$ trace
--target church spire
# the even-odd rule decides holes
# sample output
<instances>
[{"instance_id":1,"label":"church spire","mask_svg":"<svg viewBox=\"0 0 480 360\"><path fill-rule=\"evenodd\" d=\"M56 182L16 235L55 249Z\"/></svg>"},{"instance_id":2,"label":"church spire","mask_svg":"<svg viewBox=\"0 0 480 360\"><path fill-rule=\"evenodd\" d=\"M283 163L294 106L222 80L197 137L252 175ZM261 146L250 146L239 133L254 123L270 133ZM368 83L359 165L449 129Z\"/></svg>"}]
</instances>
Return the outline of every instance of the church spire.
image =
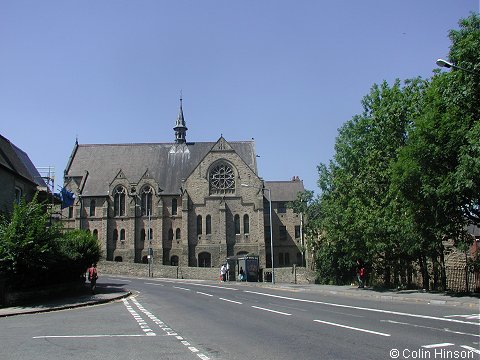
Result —
<instances>
[{"instance_id":1,"label":"church spire","mask_svg":"<svg viewBox=\"0 0 480 360\"><path fill-rule=\"evenodd\" d=\"M182 94L180 97L180 108L175 127L173 128L175 131L175 142L178 144L187 142L186 141L186 132L188 129L185 122L184 118L182 105L183 103Z\"/></svg>"}]
</instances>

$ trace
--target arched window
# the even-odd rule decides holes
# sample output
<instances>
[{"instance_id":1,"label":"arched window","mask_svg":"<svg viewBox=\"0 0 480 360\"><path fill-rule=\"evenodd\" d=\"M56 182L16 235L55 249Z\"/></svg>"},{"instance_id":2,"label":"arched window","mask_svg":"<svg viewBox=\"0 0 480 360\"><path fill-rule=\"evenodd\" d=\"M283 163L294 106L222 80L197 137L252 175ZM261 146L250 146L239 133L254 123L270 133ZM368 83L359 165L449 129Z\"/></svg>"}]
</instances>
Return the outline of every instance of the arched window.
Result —
<instances>
[{"instance_id":1,"label":"arched window","mask_svg":"<svg viewBox=\"0 0 480 360\"><path fill-rule=\"evenodd\" d=\"M171 257L170 264L172 266L178 266L179 259L178 256L174 255Z\"/></svg>"},{"instance_id":2,"label":"arched window","mask_svg":"<svg viewBox=\"0 0 480 360\"><path fill-rule=\"evenodd\" d=\"M151 227L149 230L149 235L148 240L152 240L153 238L153 230Z\"/></svg>"},{"instance_id":3,"label":"arched window","mask_svg":"<svg viewBox=\"0 0 480 360\"><path fill-rule=\"evenodd\" d=\"M197 235L198 235L202 234L203 230L202 232L202 217L203 216L199 215L197 217Z\"/></svg>"},{"instance_id":4,"label":"arched window","mask_svg":"<svg viewBox=\"0 0 480 360\"><path fill-rule=\"evenodd\" d=\"M243 218L244 228L244 234L249 234L249 217L246 213Z\"/></svg>"},{"instance_id":5,"label":"arched window","mask_svg":"<svg viewBox=\"0 0 480 360\"><path fill-rule=\"evenodd\" d=\"M221 163L211 168L209 176L210 194L229 194L234 193L235 189L235 175L233 169L228 165L224 163Z\"/></svg>"},{"instance_id":6,"label":"arched window","mask_svg":"<svg viewBox=\"0 0 480 360\"><path fill-rule=\"evenodd\" d=\"M198 267L211 267L211 254L207 252L203 252L198 254Z\"/></svg>"},{"instance_id":7,"label":"arched window","mask_svg":"<svg viewBox=\"0 0 480 360\"><path fill-rule=\"evenodd\" d=\"M208 215L206 217L206 234L209 235L211 234L211 217L212 216Z\"/></svg>"},{"instance_id":8,"label":"arched window","mask_svg":"<svg viewBox=\"0 0 480 360\"><path fill-rule=\"evenodd\" d=\"M115 229L113 231L113 240L115 243L118 239L118 231L119 230Z\"/></svg>"},{"instance_id":9,"label":"arched window","mask_svg":"<svg viewBox=\"0 0 480 360\"><path fill-rule=\"evenodd\" d=\"M177 200L178 199L174 198L172 200L172 215L177 215Z\"/></svg>"},{"instance_id":10,"label":"arched window","mask_svg":"<svg viewBox=\"0 0 480 360\"><path fill-rule=\"evenodd\" d=\"M169 229L168 238L170 241L173 240L174 232L173 234L173 229L171 228Z\"/></svg>"},{"instance_id":11,"label":"arched window","mask_svg":"<svg viewBox=\"0 0 480 360\"><path fill-rule=\"evenodd\" d=\"M120 186L115 189L114 194L114 216L125 216L126 193L126 191L124 187Z\"/></svg>"},{"instance_id":12,"label":"arched window","mask_svg":"<svg viewBox=\"0 0 480 360\"><path fill-rule=\"evenodd\" d=\"M90 202L90 206L89 213L90 217L94 217L95 216L96 202L93 198Z\"/></svg>"},{"instance_id":13,"label":"arched window","mask_svg":"<svg viewBox=\"0 0 480 360\"><path fill-rule=\"evenodd\" d=\"M142 216L146 216L150 214L152 214L152 197L153 191L151 187L150 186L146 186L142 189L141 194L141 210Z\"/></svg>"},{"instance_id":14,"label":"arched window","mask_svg":"<svg viewBox=\"0 0 480 360\"><path fill-rule=\"evenodd\" d=\"M235 233L236 235L240 234L240 218L238 214L237 213L234 217Z\"/></svg>"},{"instance_id":15,"label":"arched window","mask_svg":"<svg viewBox=\"0 0 480 360\"><path fill-rule=\"evenodd\" d=\"M177 240L181 239L181 232L180 228L177 228L176 231L176 238Z\"/></svg>"},{"instance_id":16,"label":"arched window","mask_svg":"<svg viewBox=\"0 0 480 360\"><path fill-rule=\"evenodd\" d=\"M125 229L121 229L120 234L120 241L125 241Z\"/></svg>"},{"instance_id":17,"label":"arched window","mask_svg":"<svg viewBox=\"0 0 480 360\"><path fill-rule=\"evenodd\" d=\"M98 239L98 230L96 229L93 230L93 235L95 239Z\"/></svg>"}]
</instances>

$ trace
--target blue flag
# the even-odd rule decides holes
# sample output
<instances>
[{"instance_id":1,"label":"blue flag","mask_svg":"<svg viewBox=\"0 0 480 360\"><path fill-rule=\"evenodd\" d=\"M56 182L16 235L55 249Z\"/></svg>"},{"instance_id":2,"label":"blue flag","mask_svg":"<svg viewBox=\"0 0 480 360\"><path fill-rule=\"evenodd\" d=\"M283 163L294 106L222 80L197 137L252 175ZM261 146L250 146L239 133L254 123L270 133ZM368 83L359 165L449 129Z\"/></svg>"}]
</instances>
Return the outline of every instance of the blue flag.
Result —
<instances>
[{"instance_id":1,"label":"blue flag","mask_svg":"<svg viewBox=\"0 0 480 360\"><path fill-rule=\"evenodd\" d=\"M71 192L64 187L63 187L60 192L61 204L61 208L63 209L67 207L72 206L74 203L75 197L74 193Z\"/></svg>"}]
</instances>

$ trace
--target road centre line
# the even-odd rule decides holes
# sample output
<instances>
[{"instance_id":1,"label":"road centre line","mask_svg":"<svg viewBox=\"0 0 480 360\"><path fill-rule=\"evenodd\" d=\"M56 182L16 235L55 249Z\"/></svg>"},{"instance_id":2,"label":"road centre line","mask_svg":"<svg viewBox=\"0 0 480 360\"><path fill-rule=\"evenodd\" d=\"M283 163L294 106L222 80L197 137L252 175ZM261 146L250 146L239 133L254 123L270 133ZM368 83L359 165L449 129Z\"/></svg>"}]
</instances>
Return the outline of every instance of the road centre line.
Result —
<instances>
[{"instance_id":1,"label":"road centre line","mask_svg":"<svg viewBox=\"0 0 480 360\"><path fill-rule=\"evenodd\" d=\"M461 347L471 352L473 352L479 354L480 354L480 350L466 345L461 345Z\"/></svg>"},{"instance_id":2,"label":"road centre line","mask_svg":"<svg viewBox=\"0 0 480 360\"><path fill-rule=\"evenodd\" d=\"M301 299L283 296L263 293L259 292L244 290L244 292L254 294L270 297L293 301L303 302L307 303L325 305L343 308L347 308L366 311L395 315L412 317L425 319L429 319L449 322L465 324L480 326L480 324L475 322L471 322L448 318L437 317L425 315L413 314L405 313L401 312L378 309L339 304L317 301L313 300Z\"/></svg>"},{"instance_id":3,"label":"road centre line","mask_svg":"<svg viewBox=\"0 0 480 360\"><path fill-rule=\"evenodd\" d=\"M199 294L211 297L213 297L213 295L211 294L200 292L198 291L195 293Z\"/></svg>"},{"instance_id":4,"label":"road centre line","mask_svg":"<svg viewBox=\"0 0 480 360\"><path fill-rule=\"evenodd\" d=\"M235 301L223 298L218 298L221 300L237 304L241 304L240 305L244 303L236 301Z\"/></svg>"},{"instance_id":5,"label":"road centre line","mask_svg":"<svg viewBox=\"0 0 480 360\"><path fill-rule=\"evenodd\" d=\"M200 286L214 288L223 289L227 290L238 291L239 289L227 287L222 286L210 285L206 284L190 283L185 283L185 284L197 286Z\"/></svg>"},{"instance_id":6,"label":"road centre line","mask_svg":"<svg viewBox=\"0 0 480 360\"><path fill-rule=\"evenodd\" d=\"M445 347L450 346L454 346L454 344L452 343L441 343L437 344L433 344L427 345L423 345L422 348L432 349L433 348Z\"/></svg>"},{"instance_id":7,"label":"road centre line","mask_svg":"<svg viewBox=\"0 0 480 360\"><path fill-rule=\"evenodd\" d=\"M353 327L335 323L323 321L321 320L312 320L315 322L321 323L325 324L339 327L353 330L363 332L369 333L382 336L389 337L392 335L384 333L369 330L360 328Z\"/></svg>"},{"instance_id":8,"label":"road centre line","mask_svg":"<svg viewBox=\"0 0 480 360\"><path fill-rule=\"evenodd\" d=\"M173 288L179 289L187 291L191 291L191 289L181 287L173 286Z\"/></svg>"},{"instance_id":9,"label":"road centre line","mask_svg":"<svg viewBox=\"0 0 480 360\"><path fill-rule=\"evenodd\" d=\"M260 307L254 306L250 306L253 308L266 311L275 313L287 316L291 316L292 314L287 313L274 310Z\"/></svg>"},{"instance_id":10,"label":"road centre line","mask_svg":"<svg viewBox=\"0 0 480 360\"><path fill-rule=\"evenodd\" d=\"M410 326L418 328L422 328L432 330L441 331L463 335L471 336L480 338L480 334L474 334L463 332L462 332L451 330L447 328L439 328L421 325L402 322L391 320L381 320L379 321L389 323L401 325Z\"/></svg>"},{"instance_id":11,"label":"road centre line","mask_svg":"<svg viewBox=\"0 0 480 360\"><path fill-rule=\"evenodd\" d=\"M164 284L152 283L146 282L144 284L149 285L162 286L166 286Z\"/></svg>"},{"instance_id":12,"label":"road centre line","mask_svg":"<svg viewBox=\"0 0 480 360\"><path fill-rule=\"evenodd\" d=\"M59 335L41 336L37 336L31 338L33 339L37 339L58 338L93 338L114 337L147 337L156 336L154 333L150 334L146 333L148 334L104 334L76 335Z\"/></svg>"}]
</instances>

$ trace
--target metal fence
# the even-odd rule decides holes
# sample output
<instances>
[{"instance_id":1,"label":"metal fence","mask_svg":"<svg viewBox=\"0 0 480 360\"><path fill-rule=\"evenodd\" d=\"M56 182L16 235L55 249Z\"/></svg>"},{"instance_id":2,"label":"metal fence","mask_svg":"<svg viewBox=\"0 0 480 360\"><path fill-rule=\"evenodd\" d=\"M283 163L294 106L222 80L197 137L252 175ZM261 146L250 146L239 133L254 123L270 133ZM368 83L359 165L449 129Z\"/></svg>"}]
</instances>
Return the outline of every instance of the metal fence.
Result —
<instances>
[{"instance_id":1,"label":"metal fence","mask_svg":"<svg viewBox=\"0 0 480 360\"><path fill-rule=\"evenodd\" d=\"M457 292L461 292L480 293L480 272L476 272L468 270L466 266L452 267L446 266L447 289L448 291Z\"/></svg>"}]
</instances>

